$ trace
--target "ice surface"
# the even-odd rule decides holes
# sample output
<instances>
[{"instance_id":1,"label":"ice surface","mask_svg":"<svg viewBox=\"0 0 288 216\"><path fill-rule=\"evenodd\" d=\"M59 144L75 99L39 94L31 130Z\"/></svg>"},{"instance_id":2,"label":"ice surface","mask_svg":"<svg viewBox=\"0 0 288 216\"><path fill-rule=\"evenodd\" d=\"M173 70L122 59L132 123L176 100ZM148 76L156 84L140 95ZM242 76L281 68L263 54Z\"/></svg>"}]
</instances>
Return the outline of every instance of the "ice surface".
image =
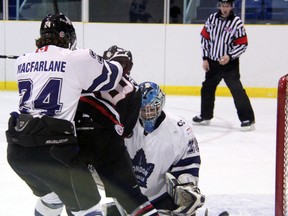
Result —
<instances>
[{"instance_id":1,"label":"ice surface","mask_svg":"<svg viewBox=\"0 0 288 216\"><path fill-rule=\"evenodd\" d=\"M199 186L202 193L206 195L206 202L203 208L199 210L198 216L204 215L205 208L209 208L209 216L215 216L226 209L233 216L274 216L275 165L276 119L276 99L251 98L251 102L256 116L256 130L251 132L244 132L240 131L240 122L237 117L236 110L231 97L216 97L214 116L209 126L193 126L194 132L198 140L201 153L202 161ZM7 162L6 157L6 150L7 146L5 134L7 127L7 121L11 111L17 110L18 100L18 94L13 91L0 91L0 96L2 103L0 107L0 174L0 189L1 193L0 200L1 205L0 212L0 216L29 216L33 215L34 209L34 205L37 199L23 181L12 171ZM186 96L167 96L166 103L166 111L174 113L185 118L190 124L193 116L198 115L200 108L200 97ZM102 202L108 201L104 198Z\"/></svg>"}]
</instances>

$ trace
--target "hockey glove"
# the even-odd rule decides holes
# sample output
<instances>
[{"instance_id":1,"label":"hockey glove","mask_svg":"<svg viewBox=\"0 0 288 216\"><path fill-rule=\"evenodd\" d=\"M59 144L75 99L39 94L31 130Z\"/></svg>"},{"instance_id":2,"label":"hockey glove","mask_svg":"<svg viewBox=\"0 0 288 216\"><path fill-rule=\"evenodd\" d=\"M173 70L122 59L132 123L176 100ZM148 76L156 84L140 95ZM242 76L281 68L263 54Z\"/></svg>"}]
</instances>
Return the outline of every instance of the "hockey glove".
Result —
<instances>
[{"instance_id":1,"label":"hockey glove","mask_svg":"<svg viewBox=\"0 0 288 216\"><path fill-rule=\"evenodd\" d=\"M205 196L200 193L200 189L192 183L181 184L174 176L169 173L166 173L166 177L167 189L168 193L173 199L175 204L179 206L180 207L173 211L174 216L175 215L185 215L190 216L194 214L198 208L202 207L204 205L205 201Z\"/></svg>"},{"instance_id":2,"label":"hockey glove","mask_svg":"<svg viewBox=\"0 0 288 216\"><path fill-rule=\"evenodd\" d=\"M108 50L104 51L103 57L105 60L112 61L116 61L120 63L123 68L123 74L127 74L129 75L133 65L132 57L132 53L122 48L120 48L115 45L111 47Z\"/></svg>"}]
</instances>

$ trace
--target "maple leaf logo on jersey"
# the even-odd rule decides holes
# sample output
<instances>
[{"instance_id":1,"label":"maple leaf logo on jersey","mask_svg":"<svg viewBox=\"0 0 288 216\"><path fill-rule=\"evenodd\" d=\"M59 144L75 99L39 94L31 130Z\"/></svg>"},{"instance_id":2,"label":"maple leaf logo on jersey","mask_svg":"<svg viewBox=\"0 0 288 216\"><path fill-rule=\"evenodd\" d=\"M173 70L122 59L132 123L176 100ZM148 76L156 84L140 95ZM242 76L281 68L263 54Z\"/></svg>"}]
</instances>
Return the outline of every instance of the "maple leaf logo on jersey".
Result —
<instances>
[{"instance_id":1,"label":"maple leaf logo on jersey","mask_svg":"<svg viewBox=\"0 0 288 216\"><path fill-rule=\"evenodd\" d=\"M132 159L133 167L134 172L139 185L140 186L146 188L147 188L147 180L149 176L150 176L154 169L154 167L155 165L151 163L147 163L145 153L142 148L139 150L138 150L134 158Z\"/></svg>"}]
</instances>

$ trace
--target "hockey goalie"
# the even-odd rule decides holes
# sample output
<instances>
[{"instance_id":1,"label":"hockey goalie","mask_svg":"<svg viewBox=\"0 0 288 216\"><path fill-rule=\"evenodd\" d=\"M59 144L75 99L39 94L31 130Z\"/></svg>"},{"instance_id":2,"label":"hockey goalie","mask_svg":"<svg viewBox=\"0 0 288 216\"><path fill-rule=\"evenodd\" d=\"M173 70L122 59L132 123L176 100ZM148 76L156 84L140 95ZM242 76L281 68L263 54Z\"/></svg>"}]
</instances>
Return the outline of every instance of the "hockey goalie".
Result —
<instances>
[{"instance_id":1,"label":"hockey goalie","mask_svg":"<svg viewBox=\"0 0 288 216\"><path fill-rule=\"evenodd\" d=\"M157 84L152 82L144 82L139 85L142 96L142 101L139 118L130 137L125 139L125 143L132 162L133 169L139 185L143 194L147 196L153 205L162 215L187 216L194 216L197 210L204 205L205 197L200 191L198 187L199 171L201 161L198 143L195 137L190 124L181 118L163 110L165 102L165 95ZM110 208L106 209L106 215L111 216L117 215L109 203ZM127 214L122 211L122 216Z\"/></svg>"}]
</instances>

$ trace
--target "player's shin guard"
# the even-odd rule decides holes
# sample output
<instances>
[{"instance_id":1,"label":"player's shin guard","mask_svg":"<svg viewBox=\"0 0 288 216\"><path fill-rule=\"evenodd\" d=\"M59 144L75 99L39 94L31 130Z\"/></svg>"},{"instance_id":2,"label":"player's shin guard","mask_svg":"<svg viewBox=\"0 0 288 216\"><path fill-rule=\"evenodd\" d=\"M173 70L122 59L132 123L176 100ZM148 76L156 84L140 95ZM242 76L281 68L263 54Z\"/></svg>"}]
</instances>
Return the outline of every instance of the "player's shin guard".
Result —
<instances>
[{"instance_id":1,"label":"player's shin guard","mask_svg":"<svg viewBox=\"0 0 288 216\"><path fill-rule=\"evenodd\" d=\"M51 198L50 194L43 197L39 198L36 204L34 214L36 216L60 216L63 208L63 204L56 194L54 195L56 196L55 199L49 199ZM47 197L48 195L48 199Z\"/></svg>"},{"instance_id":2,"label":"player's shin guard","mask_svg":"<svg viewBox=\"0 0 288 216\"><path fill-rule=\"evenodd\" d=\"M145 216L143 215L148 216L159 216L159 213L158 212L150 202L145 202L145 203L141 205L130 214L130 216Z\"/></svg>"}]
</instances>

